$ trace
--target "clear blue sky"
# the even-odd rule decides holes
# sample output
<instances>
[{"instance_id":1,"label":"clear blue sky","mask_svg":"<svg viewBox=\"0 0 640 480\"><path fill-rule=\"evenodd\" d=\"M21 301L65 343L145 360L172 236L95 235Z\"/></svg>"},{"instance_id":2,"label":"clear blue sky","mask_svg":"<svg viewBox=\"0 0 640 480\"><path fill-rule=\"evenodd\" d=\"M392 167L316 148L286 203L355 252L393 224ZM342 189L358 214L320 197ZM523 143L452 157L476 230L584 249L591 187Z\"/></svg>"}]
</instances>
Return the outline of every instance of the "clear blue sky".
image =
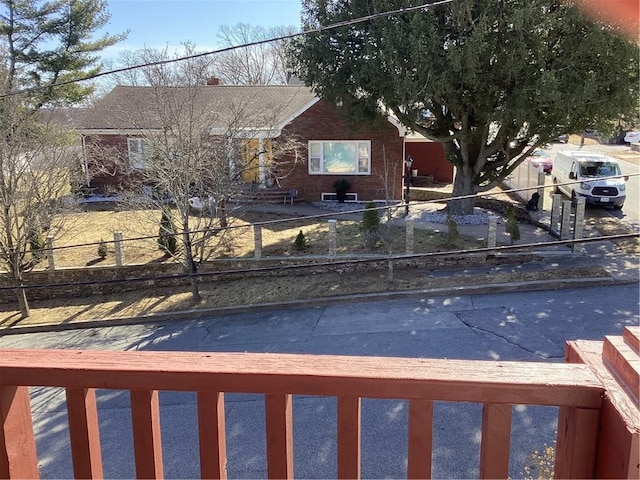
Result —
<instances>
[{"instance_id":1,"label":"clear blue sky","mask_svg":"<svg viewBox=\"0 0 640 480\"><path fill-rule=\"evenodd\" d=\"M153 48L175 47L180 49L180 43L186 41L194 43L199 51L212 50L217 47L217 33L221 25L234 25L241 23L264 27L289 26L300 27L300 0L108 0L108 9L112 19L104 31L111 33L119 33L129 30L128 39L103 52L103 57L115 57L120 50L136 50L144 47Z\"/></svg>"}]
</instances>

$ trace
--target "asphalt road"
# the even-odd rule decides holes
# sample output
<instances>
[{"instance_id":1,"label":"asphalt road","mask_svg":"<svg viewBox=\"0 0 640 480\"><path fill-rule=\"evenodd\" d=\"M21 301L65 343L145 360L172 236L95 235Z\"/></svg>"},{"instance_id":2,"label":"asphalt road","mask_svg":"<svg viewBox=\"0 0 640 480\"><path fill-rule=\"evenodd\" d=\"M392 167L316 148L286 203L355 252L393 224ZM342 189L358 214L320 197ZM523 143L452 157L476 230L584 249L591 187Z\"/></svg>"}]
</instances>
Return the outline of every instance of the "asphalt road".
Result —
<instances>
[{"instance_id":1,"label":"asphalt road","mask_svg":"<svg viewBox=\"0 0 640 480\"><path fill-rule=\"evenodd\" d=\"M420 298L289 310L247 313L198 320L5 336L0 338L0 348L44 348L175 351L238 351L447 358L489 360L562 361L565 342L570 339L600 339L606 334L619 334L625 325L636 325L640 320L637 283L625 286L474 296ZM362 410L362 478L393 478L406 476L406 402L364 399ZM481 414L481 405L437 403L435 410L433 478L478 478ZM294 432L295 476L306 478L336 478L335 400L312 397L294 397ZM264 419L262 396L230 394L226 395L228 463L229 478L262 478L266 477ZM198 478L195 394L161 392L161 417L166 478ZM68 478L72 476L66 413L61 390L33 388L32 403L42 478ZM106 478L128 478L135 477L128 392L98 391L100 425ZM513 422L511 478L521 478L530 453L553 441L557 409L515 405Z\"/></svg>"}]
</instances>

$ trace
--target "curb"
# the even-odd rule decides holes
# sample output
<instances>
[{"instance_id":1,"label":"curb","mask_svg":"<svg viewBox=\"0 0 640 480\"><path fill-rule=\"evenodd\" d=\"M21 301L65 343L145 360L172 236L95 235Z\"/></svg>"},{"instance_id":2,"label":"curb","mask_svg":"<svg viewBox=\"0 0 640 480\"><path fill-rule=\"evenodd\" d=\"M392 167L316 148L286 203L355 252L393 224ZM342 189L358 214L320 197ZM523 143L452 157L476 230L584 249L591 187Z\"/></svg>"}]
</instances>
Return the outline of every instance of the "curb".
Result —
<instances>
[{"instance_id":1,"label":"curb","mask_svg":"<svg viewBox=\"0 0 640 480\"><path fill-rule=\"evenodd\" d=\"M0 328L0 336L17 334L50 332L92 328L98 328L157 323L175 319L184 320L269 310L320 307L364 301L387 300L394 300L419 296L474 295L531 291L555 290L586 287L624 285L638 283L635 279L618 279L608 276L590 278L570 279L538 280L523 282L447 287L403 291L381 292L294 300L281 302L272 302L242 306L228 306L196 310L178 311L112 319L92 319L70 323L15 326Z\"/></svg>"}]
</instances>

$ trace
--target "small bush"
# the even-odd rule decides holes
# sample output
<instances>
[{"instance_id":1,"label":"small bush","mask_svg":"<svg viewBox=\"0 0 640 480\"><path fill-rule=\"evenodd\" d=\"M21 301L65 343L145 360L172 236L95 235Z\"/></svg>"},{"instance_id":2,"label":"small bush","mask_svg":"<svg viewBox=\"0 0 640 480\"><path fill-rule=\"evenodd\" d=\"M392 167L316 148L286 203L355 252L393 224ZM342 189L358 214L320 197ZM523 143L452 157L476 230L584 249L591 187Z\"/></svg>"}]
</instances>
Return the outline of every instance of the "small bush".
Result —
<instances>
[{"instance_id":1,"label":"small bush","mask_svg":"<svg viewBox=\"0 0 640 480\"><path fill-rule=\"evenodd\" d=\"M365 211L363 214L362 225L362 229L364 236L364 241L365 247L370 248L374 247L379 237L379 228L380 222L378 213L374 202L368 202L365 206Z\"/></svg>"},{"instance_id":2,"label":"small bush","mask_svg":"<svg viewBox=\"0 0 640 480\"><path fill-rule=\"evenodd\" d=\"M350 190L351 186L350 182L346 179L339 179L335 181L334 180L333 187L336 192L347 192Z\"/></svg>"},{"instance_id":3,"label":"small bush","mask_svg":"<svg viewBox=\"0 0 640 480\"><path fill-rule=\"evenodd\" d=\"M457 224L454 218L448 214L446 223L448 228L448 233L446 245L449 246L453 246L459 237L459 233Z\"/></svg>"},{"instance_id":4,"label":"small bush","mask_svg":"<svg viewBox=\"0 0 640 480\"><path fill-rule=\"evenodd\" d=\"M107 257L108 251L107 245L103 239L101 239L98 245L97 250L97 254L99 258L104 259Z\"/></svg>"},{"instance_id":5,"label":"small bush","mask_svg":"<svg viewBox=\"0 0 640 480\"><path fill-rule=\"evenodd\" d=\"M302 251L309 247L308 246L306 238L303 233L301 229L294 240L294 245L297 251Z\"/></svg>"},{"instance_id":6,"label":"small bush","mask_svg":"<svg viewBox=\"0 0 640 480\"><path fill-rule=\"evenodd\" d=\"M163 208L160 222L158 243L159 249L166 254L173 255L177 254L177 241L175 233L175 227L170 212Z\"/></svg>"},{"instance_id":7,"label":"small bush","mask_svg":"<svg viewBox=\"0 0 640 480\"><path fill-rule=\"evenodd\" d=\"M349 181L345 179L338 179L333 184L333 188L335 189L338 202L343 203L346 198L346 193L351 189L351 185Z\"/></svg>"},{"instance_id":8,"label":"small bush","mask_svg":"<svg viewBox=\"0 0 640 480\"><path fill-rule=\"evenodd\" d=\"M28 238L29 242L30 250L34 258L41 259L43 255L43 251L46 246L44 235L40 229L32 229L29 233Z\"/></svg>"},{"instance_id":9,"label":"small bush","mask_svg":"<svg viewBox=\"0 0 640 480\"><path fill-rule=\"evenodd\" d=\"M506 210L506 227L506 232L510 235L511 243L520 239L521 238L520 233L519 226L516 217L516 212L513 206L508 206Z\"/></svg>"}]
</instances>

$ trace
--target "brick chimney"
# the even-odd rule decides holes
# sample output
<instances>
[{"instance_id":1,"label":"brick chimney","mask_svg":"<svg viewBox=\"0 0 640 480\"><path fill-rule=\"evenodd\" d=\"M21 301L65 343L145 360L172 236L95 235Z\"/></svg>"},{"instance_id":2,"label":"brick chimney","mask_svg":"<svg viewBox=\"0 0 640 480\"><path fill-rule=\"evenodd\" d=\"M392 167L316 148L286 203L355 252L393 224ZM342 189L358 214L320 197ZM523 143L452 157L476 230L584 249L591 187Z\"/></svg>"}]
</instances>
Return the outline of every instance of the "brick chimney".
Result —
<instances>
[{"instance_id":1,"label":"brick chimney","mask_svg":"<svg viewBox=\"0 0 640 480\"><path fill-rule=\"evenodd\" d=\"M211 86L217 86L221 84L221 82L219 78L217 77L209 77L206 82L206 85Z\"/></svg>"}]
</instances>

